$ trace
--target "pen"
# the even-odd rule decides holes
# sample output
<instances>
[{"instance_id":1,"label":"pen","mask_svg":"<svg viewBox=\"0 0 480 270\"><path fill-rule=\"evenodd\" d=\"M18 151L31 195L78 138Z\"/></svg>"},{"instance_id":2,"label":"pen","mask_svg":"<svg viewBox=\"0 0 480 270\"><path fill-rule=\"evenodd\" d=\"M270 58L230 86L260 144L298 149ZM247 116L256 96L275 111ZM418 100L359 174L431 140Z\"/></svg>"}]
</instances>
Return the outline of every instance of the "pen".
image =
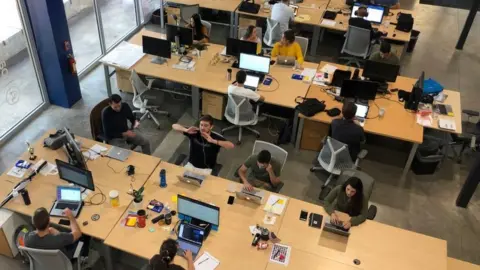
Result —
<instances>
[{"instance_id":1,"label":"pen","mask_svg":"<svg viewBox=\"0 0 480 270\"><path fill-rule=\"evenodd\" d=\"M206 258L206 259L200 262L199 262L198 266L199 265L208 260L210 259L208 258Z\"/></svg>"}]
</instances>

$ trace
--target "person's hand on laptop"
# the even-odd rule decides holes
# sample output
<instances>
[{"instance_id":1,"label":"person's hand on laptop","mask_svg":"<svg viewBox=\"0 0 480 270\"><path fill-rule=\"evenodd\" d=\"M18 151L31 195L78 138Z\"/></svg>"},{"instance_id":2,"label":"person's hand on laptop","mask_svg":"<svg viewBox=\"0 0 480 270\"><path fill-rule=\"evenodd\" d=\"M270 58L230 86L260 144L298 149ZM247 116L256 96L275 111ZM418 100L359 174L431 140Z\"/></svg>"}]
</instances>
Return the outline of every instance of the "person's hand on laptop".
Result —
<instances>
[{"instance_id":1,"label":"person's hand on laptop","mask_svg":"<svg viewBox=\"0 0 480 270\"><path fill-rule=\"evenodd\" d=\"M244 182L244 188L248 191L253 191L254 189L254 188L250 183L246 182L245 184Z\"/></svg>"},{"instance_id":2,"label":"person's hand on laptop","mask_svg":"<svg viewBox=\"0 0 480 270\"><path fill-rule=\"evenodd\" d=\"M343 228L347 230L351 227L351 222L350 221L346 221L344 222L343 223Z\"/></svg>"},{"instance_id":3,"label":"person's hand on laptop","mask_svg":"<svg viewBox=\"0 0 480 270\"><path fill-rule=\"evenodd\" d=\"M62 213L65 216L69 219L74 219L74 218L73 214L69 208L65 208Z\"/></svg>"},{"instance_id":4,"label":"person's hand on laptop","mask_svg":"<svg viewBox=\"0 0 480 270\"><path fill-rule=\"evenodd\" d=\"M135 120L133 127L133 129L135 129L139 127L140 126L140 122L137 120Z\"/></svg>"},{"instance_id":5,"label":"person's hand on laptop","mask_svg":"<svg viewBox=\"0 0 480 270\"><path fill-rule=\"evenodd\" d=\"M185 250L184 252L184 256L187 261L193 261L193 256L191 251L189 250Z\"/></svg>"}]
</instances>

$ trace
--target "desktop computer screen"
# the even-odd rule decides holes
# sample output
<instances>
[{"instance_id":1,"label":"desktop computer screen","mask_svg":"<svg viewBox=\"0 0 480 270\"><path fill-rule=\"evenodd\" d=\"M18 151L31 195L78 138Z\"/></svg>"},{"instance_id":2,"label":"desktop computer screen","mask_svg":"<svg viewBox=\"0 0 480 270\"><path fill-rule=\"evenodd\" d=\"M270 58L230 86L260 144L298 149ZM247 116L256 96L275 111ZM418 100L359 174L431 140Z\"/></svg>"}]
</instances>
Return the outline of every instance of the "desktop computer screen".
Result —
<instances>
[{"instance_id":1,"label":"desktop computer screen","mask_svg":"<svg viewBox=\"0 0 480 270\"><path fill-rule=\"evenodd\" d=\"M378 81L395 82L399 72L400 66L376 61L367 60L363 72L363 76L368 78L373 81Z\"/></svg>"},{"instance_id":2,"label":"desktop computer screen","mask_svg":"<svg viewBox=\"0 0 480 270\"><path fill-rule=\"evenodd\" d=\"M81 169L87 170L87 165L84 157L77 143L74 139L72 135L69 131L67 127L64 127L64 131L66 136L66 141L64 147L65 150L69 159L70 164L77 167Z\"/></svg>"},{"instance_id":3,"label":"desktop computer screen","mask_svg":"<svg viewBox=\"0 0 480 270\"><path fill-rule=\"evenodd\" d=\"M254 55L250 54L240 53L239 64L239 68L242 69L256 72L260 73L267 74L269 73L270 63L270 58L268 57Z\"/></svg>"},{"instance_id":4,"label":"desktop computer screen","mask_svg":"<svg viewBox=\"0 0 480 270\"><path fill-rule=\"evenodd\" d=\"M345 98L356 98L364 100L375 100L376 95L378 87L378 83L374 82L357 80L344 80L341 90L340 95Z\"/></svg>"},{"instance_id":5,"label":"desktop computer screen","mask_svg":"<svg viewBox=\"0 0 480 270\"><path fill-rule=\"evenodd\" d=\"M190 28L183 27L175 25L169 24L166 25L167 40L171 42L175 42L175 37L179 35L179 41L181 45L192 45L193 43L193 30Z\"/></svg>"},{"instance_id":6,"label":"desktop computer screen","mask_svg":"<svg viewBox=\"0 0 480 270\"><path fill-rule=\"evenodd\" d=\"M227 38L226 54L232 56L239 58L240 53L250 54L255 55L256 53L257 47L257 43L248 41L240 40L241 39Z\"/></svg>"},{"instance_id":7,"label":"desktop computer screen","mask_svg":"<svg viewBox=\"0 0 480 270\"><path fill-rule=\"evenodd\" d=\"M167 40L160 39L147 36L142 36L143 51L144 53L153 55L169 59L171 58L171 42Z\"/></svg>"},{"instance_id":8,"label":"desktop computer screen","mask_svg":"<svg viewBox=\"0 0 480 270\"><path fill-rule=\"evenodd\" d=\"M367 7L368 15L365 19L373 23L375 23L379 24L382 22L385 11L385 7L378 5L368 5ZM355 3L352 10L351 15L352 18L358 17L355 14L359 7L364 6L363 4Z\"/></svg>"},{"instance_id":9,"label":"desktop computer screen","mask_svg":"<svg viewBox=\"0 0 480 270\"><path fill-rule=\"evenodd\" d=\"M177 210L179 214L182 214L217 226L219 225L219 219L220 213L219 215L220 208L216 206L206 203L187 197L178 194L177 199Z\"/></svg>"},{"instance_id":10,"label":"desktop computer screen","mask_svg":"<svg viewBox=\"0 0 480 270\"><path fill-rule=\"evenodd\" d=\"M56 160L56 164L58 171L60 179L64 180L66 181L93 191L95 190L95 188L92 175L90 171L78 168L70 164L57 159Z\"/></svg>"}]
</instances>

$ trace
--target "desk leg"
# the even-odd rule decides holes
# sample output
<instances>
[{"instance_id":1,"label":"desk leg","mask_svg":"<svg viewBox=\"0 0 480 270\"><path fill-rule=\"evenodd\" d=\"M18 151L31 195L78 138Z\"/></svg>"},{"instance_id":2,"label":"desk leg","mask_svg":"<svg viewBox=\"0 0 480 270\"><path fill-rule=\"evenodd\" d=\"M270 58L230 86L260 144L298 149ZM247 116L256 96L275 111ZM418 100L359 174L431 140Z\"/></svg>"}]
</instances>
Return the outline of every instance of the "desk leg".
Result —
<instances>
[{"instance_id":1,"label":"desk leg","mask_svg":"<svg viewBox=\"0 0 480 270\"><path fill-rule=\"evenodd\" d=\"M295 114L294 115L292 131L291 138L291 143L295 144L295 138L298 126L298 122L299 118L298 114L299 114L297 110L295 110Z\"/></svg>"},{"instance_id":2,"label":"desk leg","mask_svg":"<svg viewBox=\"0 0 480 270\"><path fill-rule=\"evenodd\" d=\"M106 270L113 270L114 268L112 253L112 248L107 245L106 246L103 242L103 255L104 257Z\"/></svg>"},{"instance_id":3,"label":"desk leg","mask_svg":"<svg viewBox=\"0 0 480 270\"><path fill-rule=\"evenodd\" d=\"M313 32L312 42L310 51L310 55L314 56L315 55L317 51L317 47L319 42L319 39L321 28L317 26L318 27L314 27Z\"/></svg>"},{"instance_id":4,"label":"desk leg","mask_svg":"<svg viewBox=\"0 0 480 270\"><path fill-rule=\"evenodd\" d=\"M411 150L405 165L402 175L402 179L404 179L405 178L407 174L410 169L411 165L412 162L418 147L418 144L416 143L414 143Z\"/></svg>"},{"instance_id":5,"label":"desk leg","mask_svg":"<svg viewBox=\"0 0 480 270\"><path fill-rule=\"evenodd\" d=\"M200 113L200 92L198 87L194 86L192 86L192 115L195 120L199 119Z\"/></svg>"},{"instance_id":6,"label":"desk leg","mask_svg":"<svg viewBox=\"0 0 480 270\"><path fill-rule=\"evenodd\" d=\"M297 132L296 138L295 141L295 150L297 151L299 150L302 136L304 124L305 118L300 118L299 121Z\"/></svg>"},{"instance_id":7,"label":"desk leg","mask_svg":"<svg viewBox=\"0 0 480 270\"><path fill-rule=\"evenodd\" d=\"M104 67L104 73L106 84L107 90L107 94L109 98L112 94L112 89L111 84L109 71L109 67L107 65L103 65Z\"/></svg>"}]
</instances>

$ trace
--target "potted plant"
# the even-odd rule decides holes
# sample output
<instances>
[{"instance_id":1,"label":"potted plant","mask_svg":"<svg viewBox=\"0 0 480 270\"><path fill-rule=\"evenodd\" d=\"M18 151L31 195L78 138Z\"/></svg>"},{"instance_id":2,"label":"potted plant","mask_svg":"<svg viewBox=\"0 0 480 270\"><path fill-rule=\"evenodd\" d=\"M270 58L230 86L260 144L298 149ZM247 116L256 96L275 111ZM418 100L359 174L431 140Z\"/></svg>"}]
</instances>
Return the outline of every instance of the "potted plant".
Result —
<instances>
[{"instance_id":1,"label":"potted plant","mask_svg":"<svg viewBox=\"0 0 480 270\"><path fill-rule=\"evenodd\" d=\"M136 209L141 209L142 207L143 195L144 187L142 187L138 190L134 190L133 192L134 200L134 205Z\"/></svg>"}]
</instances>

